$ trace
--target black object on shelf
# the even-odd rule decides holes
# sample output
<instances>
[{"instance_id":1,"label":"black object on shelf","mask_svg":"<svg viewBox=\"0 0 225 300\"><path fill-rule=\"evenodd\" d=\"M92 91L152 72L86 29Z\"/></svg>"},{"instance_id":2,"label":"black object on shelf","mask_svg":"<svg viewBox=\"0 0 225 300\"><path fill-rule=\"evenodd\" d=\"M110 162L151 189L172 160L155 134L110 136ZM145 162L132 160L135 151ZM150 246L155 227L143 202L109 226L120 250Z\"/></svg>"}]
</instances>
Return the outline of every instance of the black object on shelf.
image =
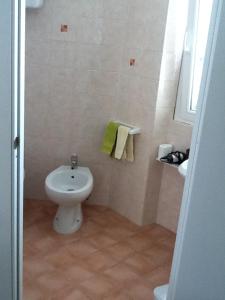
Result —
<instances>
[{"instance_id":1,"label":"black object on shelf","mask_svg":"<svg viewBox=\"0 0 225 300\"><path fill-rule=\"evenodd\" d=\"M187 159L187 154L184 153L180 151L175 151L170 153L164 157L160 158L160 161L171 164L181 165L180 164Z\"/></svg>"}]
</instances>

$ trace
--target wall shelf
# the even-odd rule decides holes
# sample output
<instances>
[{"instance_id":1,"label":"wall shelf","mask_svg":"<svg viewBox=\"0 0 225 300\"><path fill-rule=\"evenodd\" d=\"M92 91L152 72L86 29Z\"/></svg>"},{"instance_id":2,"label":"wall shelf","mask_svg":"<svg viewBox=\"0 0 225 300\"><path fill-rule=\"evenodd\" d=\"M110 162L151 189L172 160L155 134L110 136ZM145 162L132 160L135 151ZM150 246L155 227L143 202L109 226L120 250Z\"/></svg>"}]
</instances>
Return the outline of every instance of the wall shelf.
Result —
<instances>
[{"instance_id":1,"label":"wall shelf","mask_svg":"<svg viewBox=\"0 0 225 300\"><path fill-rule=\"evenodd\" d=\"M155 160L162 164L172 167L177 169L179 166L178 164L172 164L164 162L163 162L159 159L158 158Z\"/></svg>"}]
</instances>

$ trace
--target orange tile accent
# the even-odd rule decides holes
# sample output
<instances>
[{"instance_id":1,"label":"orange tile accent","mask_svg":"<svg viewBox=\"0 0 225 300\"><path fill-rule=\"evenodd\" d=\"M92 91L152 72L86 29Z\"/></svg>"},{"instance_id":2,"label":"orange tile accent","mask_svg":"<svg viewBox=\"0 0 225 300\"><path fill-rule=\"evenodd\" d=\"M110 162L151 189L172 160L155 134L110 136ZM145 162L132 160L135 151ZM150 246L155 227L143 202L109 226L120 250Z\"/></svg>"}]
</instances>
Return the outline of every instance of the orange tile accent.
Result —
<instances>
[{"instance_id":1,"label":"orange tile accent","mask_svg":"<svg viewBox=\"0 0 225 300\"><path fill-rule=\"evenodd\" d=\"M61 24L61 32L68 32L68 25L64 24Z\"/></svg>"},{"instance_id":2,"label":"orange tile accent","mask_svg":"<svg viewBox=\"0 0 225 300\"><path fill-rule=\"evenodd\" d=\"M131 58L130 61L130 66L135 66L136 60L133 58Z\"/></svg>"}]
</instances>

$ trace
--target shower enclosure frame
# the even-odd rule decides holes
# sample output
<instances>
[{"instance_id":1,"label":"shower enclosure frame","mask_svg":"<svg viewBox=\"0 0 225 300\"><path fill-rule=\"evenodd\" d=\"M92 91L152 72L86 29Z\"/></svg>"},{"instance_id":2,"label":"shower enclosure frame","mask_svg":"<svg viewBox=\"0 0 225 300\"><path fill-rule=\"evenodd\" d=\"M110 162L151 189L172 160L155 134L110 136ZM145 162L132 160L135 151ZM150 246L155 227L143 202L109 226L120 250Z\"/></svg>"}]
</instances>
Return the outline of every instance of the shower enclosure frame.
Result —
<instances>
[{"instance_id":1,"label":"shower enclosure frame","mask_svg":"<svg viewBox=\"0 0 225 300\"><path fill-rule=\"evenodd\" d=\"M23 239L23 191L24 169L24 67L25 45L25 0L9 0L5 1L0 1L0 47L1 51L0 60L0 103L1 107L0 112L0 134L1 138L0 149L0 197L1 201L0 210L0 285L0 295L1 299L14 300L22 300L22 293Z\"/></svg>"}]
</instances>

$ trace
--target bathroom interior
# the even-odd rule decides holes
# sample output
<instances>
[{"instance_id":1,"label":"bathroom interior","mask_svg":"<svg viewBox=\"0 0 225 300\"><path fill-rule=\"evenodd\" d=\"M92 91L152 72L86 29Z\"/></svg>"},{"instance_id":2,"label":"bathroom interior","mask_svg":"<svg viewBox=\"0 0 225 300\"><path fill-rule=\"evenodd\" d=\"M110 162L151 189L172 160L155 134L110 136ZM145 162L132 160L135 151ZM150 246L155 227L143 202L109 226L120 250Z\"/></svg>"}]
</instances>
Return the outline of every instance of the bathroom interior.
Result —
<instances>
[{"instance_id":1,"label":"bathroom interior","mask_svg":"<svg viewBox=\"0 0 225 300\"><path fill-rule=\"evenodd\" d=\"M25 142L24 259L24 300L49 299L77 300L82 299L153 299L153 290L158 286L168 284L185 177L180 173L176 164L163 163L158 157L159 144L173 145L173 150L185 153L191 144L193 120L186 122L179 117L178 101L186 27L192 1L164 0L28 0L26 12L26 55ZM132 159L125 157L116 158L101 150L109 123L127 128L127 140L131 141ZM74 192L64 177L65 173L78 184L78 189L82 189L83 180L89 184L85 195L80 195L79 205L62 206ZM70 219L76 217L76 224L71 228Z\"/></svg>"}]
</instances>

